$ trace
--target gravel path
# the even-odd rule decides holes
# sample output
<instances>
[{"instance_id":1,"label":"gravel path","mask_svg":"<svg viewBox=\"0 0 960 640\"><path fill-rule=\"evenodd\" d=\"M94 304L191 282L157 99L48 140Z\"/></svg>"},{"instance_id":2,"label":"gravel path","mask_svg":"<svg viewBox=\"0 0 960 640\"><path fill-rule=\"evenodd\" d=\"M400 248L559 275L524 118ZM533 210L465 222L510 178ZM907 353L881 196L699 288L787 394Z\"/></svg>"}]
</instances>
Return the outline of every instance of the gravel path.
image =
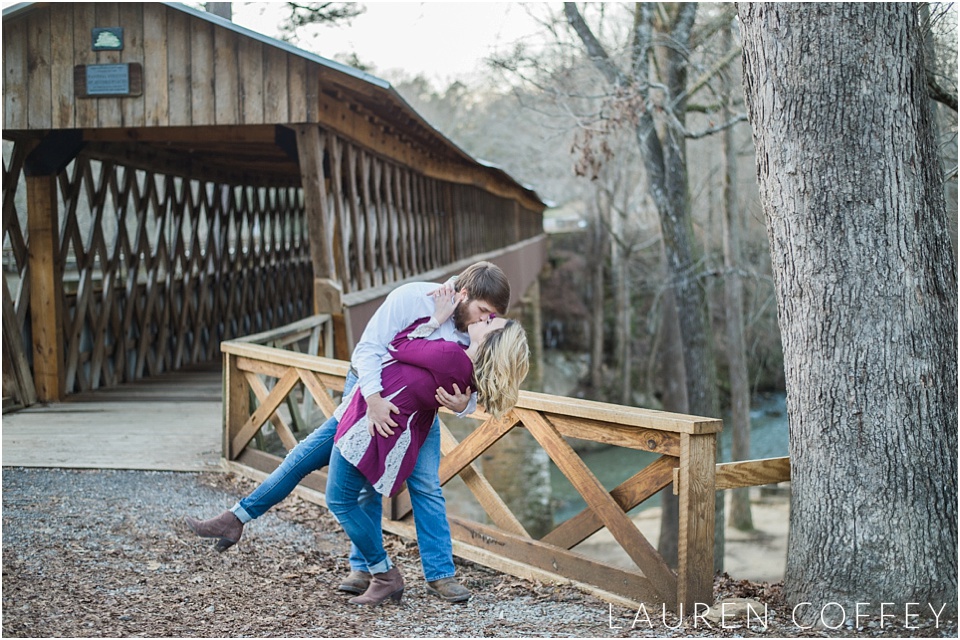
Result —
<instances>
[{"instance_id":1,"label":"gravel path","mask_svg":"<svg viewBox=\"0 0 960 640\"><path fill-rule=\"evenodd\" d=\"M374 611L347 604L349 596L334 589L347 570L348 540L326 510L294 496L247 528L240 544L222 555L212 551L211 543L192 536L180 520L187 513L209 518L232 504L253 485L234 475L119 471L81 471L4 468L3 473L3 636L154 636L446 637L469 636L607 636L607 604L573 590L530 584L468 562L457 568L463 582L477 594L466 605L451 605L426 595L415 545L389 535L388 547L409 582L401 605L386 605Z\"/></svg>"},{"instance_id":2,"label":"gravel path","mask_svg":"<svg viewBox=\"0 0 960 640\"><path fill-rule=\"evenodd\" d=\"M248 527L240 544L220 555L212 551L211 541L197 539L182 522L182 515L213 516L253 488L251 481L229 474L126 471L86 471L4 468L2 473L3 529L2 633L6 637L736 637L958 636L956 622L910 630L888 624L885 629L797 630L775 612L767 628L682 626L671 616L648 625L635 623L637 612L611 606L572 587L531 583L458 559L458 577L475 594L467 604L448 604L426 594L415 544L387 535L388 550L404 574L408 584L401 604L369 609L348 604L348 596L334 590L347 568L348 541L327 510L293 496ZM718 578L715 595L758 598L776 612L785 609L779 587Z\"/></svg>"}]
</instances>

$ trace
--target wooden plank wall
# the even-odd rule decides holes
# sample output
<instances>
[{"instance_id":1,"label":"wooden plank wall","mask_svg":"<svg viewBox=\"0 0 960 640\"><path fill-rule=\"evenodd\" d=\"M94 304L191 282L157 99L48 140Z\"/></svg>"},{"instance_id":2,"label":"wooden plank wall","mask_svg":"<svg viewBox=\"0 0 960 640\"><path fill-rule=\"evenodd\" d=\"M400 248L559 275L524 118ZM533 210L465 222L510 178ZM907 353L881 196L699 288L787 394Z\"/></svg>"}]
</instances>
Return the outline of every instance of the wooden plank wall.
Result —
<instances>
[{"instance_id":1,"label":"wooden plank wall","mask_svg":"<svg viewBox=\"0 0 960 640\"><path fill-rule=\"evenodd\" d=\"M162 4L148 3L54 3L34 8L23 18L3 21L4 104L4 130L251 124L305 122L317 116L318 66L297 56ZM73 67L81 65L137 62L143 65L143 92L141 96L77 98L74 92ZM92 51L90 30L96 27L123 27L125 44L122 51Z\"/></svg>"},{"instance_id":2,"label":"wooden plank wall","mask_svg":"<svg viewBox=\"0 0 960 640\"><path fill-rule=\"evenodd\" d=\"M307 56L267 43L176 8L149 3L41 3L3 21L4 131L159 127L318 124L352 142L429 178L475 187L539 213L543 207L535 195L512 181L507 175L475 163L425 124L392 91L325 66ZM142 95L119 97L77 98L74 85L74 66L108 63L141 63L143 71ZM388 172L380 176L392 188L390 207L415 207L412 194L419 193L418 199L448 197L422 183L415 185L411 174ZM124 28L124 50L92 52L91 29L106 26ZM426 234L426 226L400 227L403 234ZM387 133L409 128L410 137ZM395 200L401 188L409 200ZM537 214L530 223L540 224Z\"/></svg>"}]
</instances>

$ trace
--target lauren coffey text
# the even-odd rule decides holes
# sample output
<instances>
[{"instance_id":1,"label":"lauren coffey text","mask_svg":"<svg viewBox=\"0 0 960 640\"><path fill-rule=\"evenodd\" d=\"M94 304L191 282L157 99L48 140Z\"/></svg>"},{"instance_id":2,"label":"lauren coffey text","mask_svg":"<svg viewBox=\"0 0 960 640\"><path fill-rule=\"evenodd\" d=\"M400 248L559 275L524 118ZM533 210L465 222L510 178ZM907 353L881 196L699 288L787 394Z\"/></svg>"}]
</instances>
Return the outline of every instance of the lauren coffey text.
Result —
<instances>
[{"instance_id":1,"label":"lauren coffey text","mask_svg":"<svg viewBox=\"0 0 960 640\"><path fill-rule=\"evenodd\" d=\"M939 629L946 604L936 606L932 604L908 603L903 604L858 602L846 607L836 602L830 602L818 607L806 601L795 606L790 614L791 623L798 629L823 628L838 629L852 622L854 627L861 627L867 620L876 619L881 629L902 622L905 629L919 629L918 623L923 619L934 620L935 627ZM766 631L772 612L765 603L757 607L747 605L746 614L735 616L726 610L727 603L721 603L713 609L705 603L694 603L693 611L688 614L681 606L676 616L663 605L660 610L650 609L641 603L635 614L614 617L613 604L609 605L608 618L610 629L639 628L653 629L656 623L672 629L736 629L745 627L754 631ZM799 619L807 620L812 608L816 618L815 624L802 624ZM672 625L668 623L668 617L680 621Z\"/></svg>"}]
</instances>

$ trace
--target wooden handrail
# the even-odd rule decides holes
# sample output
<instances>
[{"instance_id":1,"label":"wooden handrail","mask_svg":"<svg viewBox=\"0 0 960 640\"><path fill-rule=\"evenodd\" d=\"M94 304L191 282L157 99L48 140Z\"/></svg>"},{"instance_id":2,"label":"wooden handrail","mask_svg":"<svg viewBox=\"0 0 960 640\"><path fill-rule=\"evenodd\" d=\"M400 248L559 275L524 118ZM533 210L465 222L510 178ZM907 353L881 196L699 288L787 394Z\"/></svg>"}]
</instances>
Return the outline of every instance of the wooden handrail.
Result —
<instances>
[{"instance_id":1,"label":"wooden handrail","mask_svg":"<svg viewBox=\"0 0 960 640\"><path fill-rule=\"evenodd\" d=\"M655 431L695 434L699 435L718 433L722 430L722 420L665 412L574 398L570 398L526 391L521 393L517 407L553 414L625 426L643 428Z\"/></svg>"},{"instance_id":2,"label":"wooden handrail","mask_svg":"<svg viewBox=\"0 0 960 640\"><path fill-rule=\"evenodd\" d=\"M733 462L718 464L716 470L716 490L723 490L772 484L789 481L791 477L790 457L785 457Z\"/></svg>"},{"instance_id":3,"label":"wooden handrail","mask_svg":"<svg viewBox=\"0 0 960 640\"><path fill-rule=\"evenodd\" d=\"M739 461L717 464L715 472L716 491L767 485L789 481L791 477L790 457L779 457L775 458ZM673 491L674 495L680 495L678 470L674 470Z\"/></svg>"},{"instance_id":4,"label":"wooden handrail","mask_svg":"<svg viewBox=\"0 0 960 640\"><path fill-rule=\"evenodd\" d=\"M266 345L279 341L287 343L308 332L331 322L332 318L331 314L316 314L281 327L255 334L239 337L226 343L237 342Z\"/></svg>"},{"instance_id":5,"label":"wooden handrail","mask_svg":"<svg viewBox=\"0 0 960 640\"><path fill-rule=\"evenodd\" d=\"M318 356L313 356L262 345L233 341L220 343L222 352L236 357L262 361L267 363L338 376L345 377L349 369L349 362Z\"/></svg>"},{"instance_id":6,"label":"wooden handrail","mask_svg":"<svg viewBox=\"0 0 960 640\"><path fill-rule=\"evenodd\" d=\"M722 420L698 417L580 399L568 398L521 390L516 408L533 410L566 418L579 418L589 421L581 432L568 421L560 420L563 435L610 444L611 437L604 439L598 432L606 423L612 427L632 427L652 432L685 433L698 435L718 433L722 428ZM348 362L287 351L239 340L221 342L221 349L223 353L321 373L345 376L349 368Z\"/></svg>"}]
</instances>

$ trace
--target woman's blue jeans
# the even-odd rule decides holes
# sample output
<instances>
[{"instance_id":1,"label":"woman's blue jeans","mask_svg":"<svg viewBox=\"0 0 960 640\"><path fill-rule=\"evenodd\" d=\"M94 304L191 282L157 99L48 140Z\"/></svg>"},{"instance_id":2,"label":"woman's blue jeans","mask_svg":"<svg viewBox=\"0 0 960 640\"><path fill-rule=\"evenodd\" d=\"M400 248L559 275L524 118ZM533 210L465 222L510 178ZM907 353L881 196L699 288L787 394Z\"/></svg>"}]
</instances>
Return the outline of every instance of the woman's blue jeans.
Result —
<instances>
[{"instance_id":1,"label":"woman's blue jeans","mask_svg":"<svg viewBox=\"0 0 960 640\"><path fill-rule=\"evenodd\" d=\"M414 471L407 480L413 511L424 577L430 582L455 575L450 529L446 516L445 500L439 483L440 443L439 419L432 426L420 452ZM240 500L231 510L244 524L260 516L287 496L307 474L329 465L333 446L333 440L338 424L336 419L330 418L291 450L280 465L248 496ZM359 505L373 522L380 522L382 515L382 502L379 495L371 490L360 492ZM350 565L353 570L368 571L367 563L356 546L351 545ZM351 372L345 380L345 393L349 393L358 380Z\"/></svg>"},{"instance_id":2,"label":"woman's blue jeans","mask_svg":"<svg viewBox=\"0 0 960 640\"><path fill-rule=\"evenodd\" d=\"M382 573L388 571L392 566L383 547L382 529L380 520L372 520L361 506L359 500L361 492L374 490L369 481L360 471L342 456L338 447L333 446L326 489L327 506L350 538L352 543L364 559L367 570L371 573Z\"/></svg>"}]
</instances>

